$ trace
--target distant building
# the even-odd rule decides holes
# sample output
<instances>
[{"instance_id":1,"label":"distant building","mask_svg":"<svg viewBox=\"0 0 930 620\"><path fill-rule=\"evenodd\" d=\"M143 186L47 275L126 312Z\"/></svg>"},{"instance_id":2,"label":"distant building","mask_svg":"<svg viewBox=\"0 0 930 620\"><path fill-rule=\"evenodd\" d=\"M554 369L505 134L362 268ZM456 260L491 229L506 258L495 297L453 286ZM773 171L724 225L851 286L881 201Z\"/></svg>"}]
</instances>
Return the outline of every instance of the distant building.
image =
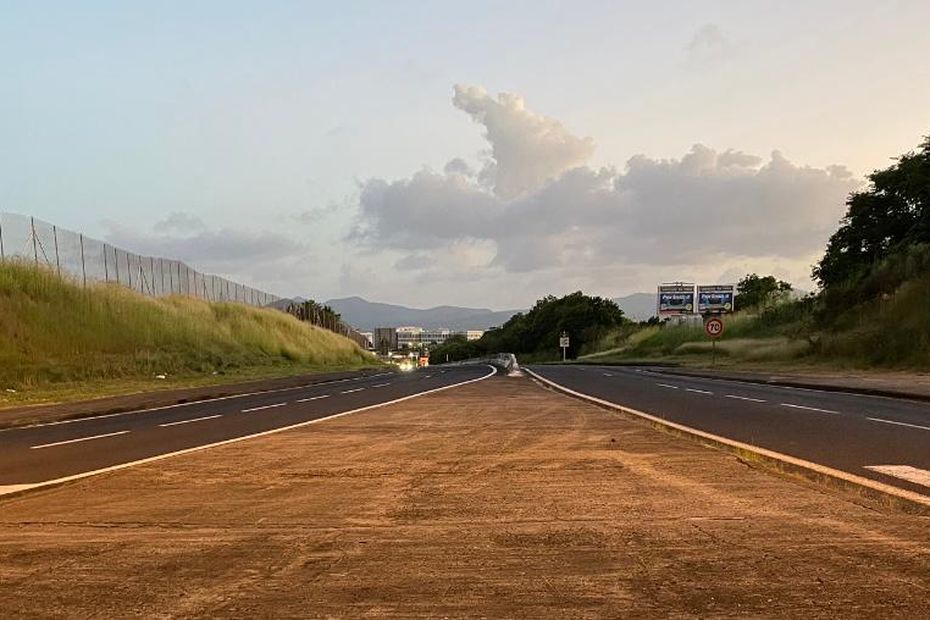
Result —
<instances>
[{"instance_id":1,"label":"distant building","mask_svg":"<svg viewBox=\"0 0 930 620\"><path fill-rule=\"evenodd\" d=\"M393 327L378 327L374 329L372 343L375 350L381 353L387 353L398 349L398 344L397 329Z\"/></svg>"},{"instance_id":2,"label":"distant building","mask_svg":"<svg viewBox=\"0 0 930 620\"><path fill-rule=\"evenodd\" d=\"M395 328L381 327L375 329L373 343L376 350L383 352L390 350L410 350L426 348L442 344L452 337L459 336L464 337L469 340L475 340L481 337L484 332L480 330L471 330L465 331L442 328L424 328L416 326L404 326Z\"/></svg>"}]
</instances>

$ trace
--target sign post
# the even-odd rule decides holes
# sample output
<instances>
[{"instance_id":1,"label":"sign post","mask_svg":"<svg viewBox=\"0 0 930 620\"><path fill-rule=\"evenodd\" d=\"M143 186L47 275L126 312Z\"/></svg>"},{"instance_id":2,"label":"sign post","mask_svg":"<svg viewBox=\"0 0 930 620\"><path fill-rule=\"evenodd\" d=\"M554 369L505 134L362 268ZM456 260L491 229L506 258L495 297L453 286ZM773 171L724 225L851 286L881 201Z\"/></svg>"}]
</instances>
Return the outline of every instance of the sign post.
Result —
<instances>
[{"instance_id":1,"label":"sign post","mask_svg":"<svg viewBox=\"0 0 930 620\"><path fill-rule=\"evenodd\" d=\"M565 362L567 358L567 350L570 345L570 341L567 332L562 332L559 341L559 345L562 350L562 361Z\"/></svg>"},{"instance_id":2,"label":"sign post","mask_svg":"<svg viewBox=\"0 0 930 620\"><path fill-rule=\"evenodd\" d=\"M717 317L711 317L705 321L704 326L705 333L712 339L712 366L715 366L716 360L716 341L724 333L724 324L721 318Z\"/></svg>"}]
</instances>

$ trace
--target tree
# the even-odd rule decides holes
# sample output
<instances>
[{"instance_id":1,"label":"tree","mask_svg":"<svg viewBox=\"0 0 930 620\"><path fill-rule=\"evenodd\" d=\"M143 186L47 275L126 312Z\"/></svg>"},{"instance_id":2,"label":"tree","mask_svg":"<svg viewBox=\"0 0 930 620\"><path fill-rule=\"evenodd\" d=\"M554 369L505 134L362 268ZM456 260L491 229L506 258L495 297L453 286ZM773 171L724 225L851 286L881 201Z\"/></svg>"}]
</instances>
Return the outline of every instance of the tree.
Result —
<instances>
[{"instance_id":1,"label":"tree","mask_svg":"<svg viewBox=\"0 0 930 620\"><path fill-rule=\"evenodd\" d=\"M900 156L895 164L886 169L873 172L869 177L870 183L866 190L851 195L847 202L847 211L838 230L831 236L824 256L813 270L813 275L824 290L834 286L858 284L881 261L913 245L930 243L930 135L916 151Z\"/></svg>"},{"instance_id":2,"label":"tree","mask_svg":"<svg viewBox=\"0 0 930 620\"><path fill-rule=\"evenodd\" d=\"M768 307L787 298L792 290L791 283L776 279L773 275L763 276L754 273L746 275L737 285L735 303L737 309L756 308Z\"/></svg>"}]
</instances>

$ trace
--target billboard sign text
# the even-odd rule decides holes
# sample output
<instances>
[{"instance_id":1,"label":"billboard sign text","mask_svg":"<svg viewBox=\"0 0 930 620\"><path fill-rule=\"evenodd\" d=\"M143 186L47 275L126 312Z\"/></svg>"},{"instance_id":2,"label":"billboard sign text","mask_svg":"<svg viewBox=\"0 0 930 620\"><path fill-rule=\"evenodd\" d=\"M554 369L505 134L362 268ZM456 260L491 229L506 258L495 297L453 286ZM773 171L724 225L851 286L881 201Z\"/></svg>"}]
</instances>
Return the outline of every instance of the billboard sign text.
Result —
<instances>
[{"instance_id":1,"label":"billboard sign text","mask_svg":"<svg viewBox=\"0 0 930 620\"><path fill-rule=\"evenodd\" d=\"M733 312L735 308L734 305L735 291L733 285L701 285L697 287L698 307L699 314L720 314Z\"/></svg>"},{"instance_id":2,"label":"billboard sign text","mask_svg":"<svg viewBox=\"0 0 930 620\"><path fill-rule=\"evenodd\" d=\"M695 312L695 290L693 285L689 284L665 284L658 287L658 312L659 316L666 316L692 314Z\"/></svg>"}]
</instances>

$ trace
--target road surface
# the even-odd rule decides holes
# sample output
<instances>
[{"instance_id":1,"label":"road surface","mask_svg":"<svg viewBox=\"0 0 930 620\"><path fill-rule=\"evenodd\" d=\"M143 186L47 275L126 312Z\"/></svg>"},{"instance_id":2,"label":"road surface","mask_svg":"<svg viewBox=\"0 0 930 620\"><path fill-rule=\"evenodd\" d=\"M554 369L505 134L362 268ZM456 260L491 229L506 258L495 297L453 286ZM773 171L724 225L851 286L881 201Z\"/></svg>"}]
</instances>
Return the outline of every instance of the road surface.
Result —
<instances>
[{"instance_id":1,"label":"road surface","mask_svg":"<svg viewBox=\"0 0 930 620\"><path fill-rule=\"evenodd\" d=\"M240 395L146 410L104 415L0 430L0 495L31 486L200 447L243 438L421 394L490 375L494 370L488 366L469 366L443 369L423 369L407 373L387 372L323 382L307 386Z\"/></svg>"},{"instance_id":2,"label":"road surface","mask_svg":"<svg viewBox=\"0 0 930 620\"><path fill-rule=\"evenodd\" d=\"M930 497L930 404L893 398L754 384L727 380L685 377L666 373L654 368L568 365L541 365L528 367L543 377L569 389L715 435L774 451L911 491Z\"/></svg>"}]
</instances>

